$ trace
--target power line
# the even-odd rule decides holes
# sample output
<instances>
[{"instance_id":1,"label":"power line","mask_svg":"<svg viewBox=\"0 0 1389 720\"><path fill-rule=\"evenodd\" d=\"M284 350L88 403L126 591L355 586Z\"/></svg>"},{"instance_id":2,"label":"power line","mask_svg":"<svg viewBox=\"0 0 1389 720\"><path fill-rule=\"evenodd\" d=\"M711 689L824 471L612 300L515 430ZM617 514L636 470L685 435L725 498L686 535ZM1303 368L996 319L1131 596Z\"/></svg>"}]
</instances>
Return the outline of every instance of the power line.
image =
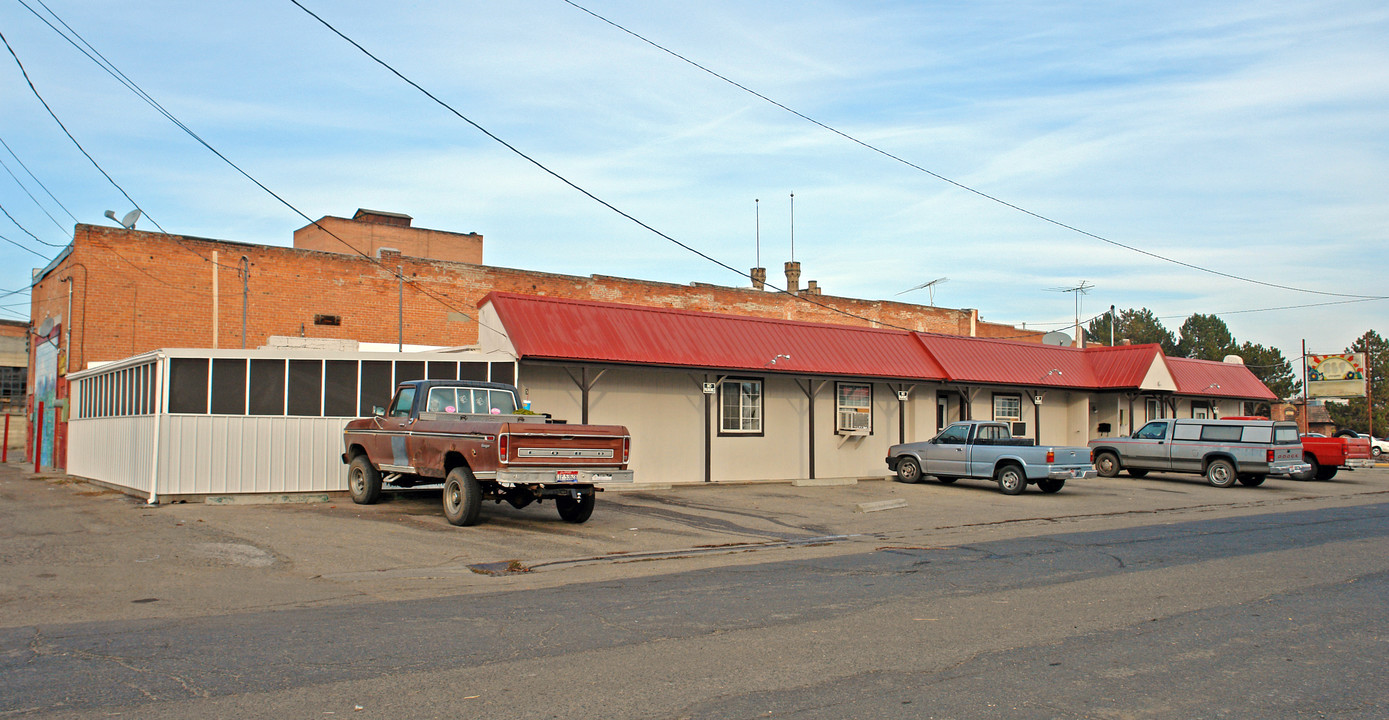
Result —
<instances>
[{"instance_id":1,"label":"power line","mask_svg":"<svg viewBox=\"0 0 1389 720\"><path fill-rule=\"evenodd\" d=\"M22 63L4 35L0 32L0 39L12 56L31 91L62 130L71 141L103 176L133 205L138 208L139 204L112 178L75 138L62 122L37 90ZM164 230L157 222L146 213L146 217L162 231Z\"/></svg>"},{"instance_id":2,"label":"power line","mask_svg":"<svg viewBox=\"0 0 1389 720\"><path fill-rule=\"evenodd\" d=\"M66 229L59 222L38 200L2 159L0 165L14 179L16 183L35 204L62 232L66 233Z\"/></svg>"},{"instance_id":3,"label":"power line","mask_svg":"<svg viewBox=\"0 0 1389 720\"><path fill-rule=\"evenodd\" d=\"M1273 288L1326 296L1369 299L1389 299L1389 296L1370 296L1314 290L1253 279L1205 267L1175 259L1101 236L1027 209L942 175L887 151L798 111L647 38L570 0L562 0L566 4L722 81L851 142L965 191L1045 222L1084 236L1165 262L1221 277Z\"/></svg>"},{"instance_id":4,"label":"power line","mask_svg":"<svg viewBox=\"0 0 1389 720\"><path fill-rule=\"evenodd\" d=\"M560 174L472 120L377 56L306 7L298 0L289 0L295 5L330 31L354 47L386 70L486 136L567 186L642 228L668 241L693 254L742 277L751 280L750 275L693 247L663 232L622 210ZM890 328L912 332L913 330L863 316L819 302L807 295L794 293L770 283L764 285L775 291L844 316Z\"/></svg>"},{"instance_id":5,"label":"power line","mask_svg":"<svg viewBox=\"0 0 1389 720\"><path fill-rule=\"evenodd\" d=\"M45 192L60 207L72 218L75 223L80 221L53 194L33 173L14 152L1 137L0 142L15 160L25 171Z\"/></svg>"},{"instance_id":6,"label":"power line","mask_svg":"<svg viewBox=\"0 0 1389 720\"><path fill-rule=\"evenodd\" d=\"M17 227L36 241L46 246L58 248L66 247L66 244L56 244L50 243L39 238L33 233L26 228L5 209L3 205L0 205L0 213L3 213Z\"/></svg>"},{"instance_id":7,"label":"power line","mask_svg":"<svg viewBox=\"0 0 1389 720\"><path fill-rule=\"evenodd\" d=\"M399 271L388 267L320 224L277 193L262 183L224 155L166 109L114 65L40 0L39 4L91 51L85 50L22 0L18 0L22 5L110 75L134 93L180 129L243 176L283 205L357 254L410 285L417 291L446 308L457 312L477 322L470 314L446 301L442 295L431 290ZM186 247L178 237L164 231L161 226L160 231L177 242L185 249L210 263L214 261ZM153 279L171 287L176 287L152 275L117 253L118 257ZM220 263L215 263L224 267L233 267Z\"/></svg>"},{"instance_id":8,"label":"power line","mask_svg":"<svg viewBox=\"0 0 1389 720\"><path fill-rule=\"evenodd\" d=\"M7 237L0 235L0 240L2 240L39 257L46 261L49 260L45 256L34 250Z\"/></svg>"}]
</instances>

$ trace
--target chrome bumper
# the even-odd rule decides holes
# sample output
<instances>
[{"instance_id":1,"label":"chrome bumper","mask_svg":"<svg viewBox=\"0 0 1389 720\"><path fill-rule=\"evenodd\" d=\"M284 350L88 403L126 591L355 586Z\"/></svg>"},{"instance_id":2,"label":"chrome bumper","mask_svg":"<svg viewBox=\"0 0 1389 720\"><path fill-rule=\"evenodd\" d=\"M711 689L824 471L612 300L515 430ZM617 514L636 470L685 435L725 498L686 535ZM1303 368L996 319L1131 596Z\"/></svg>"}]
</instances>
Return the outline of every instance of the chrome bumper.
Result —
<instances>
[{"instance_id":1,"label":"chrome bumper","mask_svg":"<svg viewBox=\"0 0 1389 720\"><path fill-rule=\"evenodd\" d=\"M1268 474L1273 475L1295 475L1308 472L1312 469L1310 463L1295 463L1286 465L1278 465L1271 467Z\"/></svg>"},{"instance_id":2,"label":"chrome bumper","mask_svg":"<svg viewBox=\"0 0 1389 720\"><path fill-rule=\"evenodd\" d=\"M496 481L504 485L529 484L584 484L607 483L634 483L633 471L597 468L572 470L549 468L530 468L528 469L499 469L495 475Z\"/></svg>"},{"instance_id":3,"label":"chrome bumper","mask_svg":"<svg viewBox=\"0 0 1389 720\"><path fill-rule=\"evenodd\" d=\"M1348 459L1346 462L1346 467L1353 469L1366 469L1373 468L1375 464L1374 460L1370 458L1359 458L1355 459Z\"/></svg>"},{"instance_id":4,"label":"chrome bumper","mask_svg":"<svg viewBox=\"0 0 1389 720\"><path fill-rule=\"evenodd\" d=\"M1048 472L1047 478L1052 480L1083 479L1097 477L1098 473L1092 465L1084 468L1062 469L1053 469Z\"/></svg>"}]
</instances>

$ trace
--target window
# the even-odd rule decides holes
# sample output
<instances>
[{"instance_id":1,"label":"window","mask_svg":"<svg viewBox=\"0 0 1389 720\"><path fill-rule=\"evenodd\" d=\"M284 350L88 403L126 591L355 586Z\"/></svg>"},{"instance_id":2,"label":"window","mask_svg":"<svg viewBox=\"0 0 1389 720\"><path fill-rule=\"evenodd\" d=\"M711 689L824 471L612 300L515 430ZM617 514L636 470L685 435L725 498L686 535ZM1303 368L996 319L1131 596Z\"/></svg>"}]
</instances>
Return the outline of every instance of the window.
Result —
<instances>
[{"instance_id":1,"label":"window","mask_svg":"<svg viewBox=\"0 0 1389 720\"><path fill-rule=\"evenodd\" d=\"M169 401L169 414L206 414L208 410L208 402L209 360L205 358L174 358L170 360ZM106 375L103 381L108 384L102 393L108 401L112 397L109 386L111 375ZM111 408L108 402L103 408L103 415L112 415Z\"/></svg>"},{"instance_id":2,"label":"window","mask_svg":"<svg viewBox=\"0 0 1389 720\"><path fill-rule=\"evenodd\" d=\"M1248 426L1244 427L1242 437L1242 442L1257 443L1271 443L1273 440L1273 428L1270 424L1260 426Z\"/></svg>"},{"instance_id":3,"label":"window","mask_svg":"<svg viewBox=\"0 0 1389 720\"><path fill-rule=\"evenodd\" d=\"M764 432L762 426L763 408L763 382L759 379L729 378L720 383L720 420L719 431L720 435L760 435Z\"/></svg>"},{"instance_id":4,"label":"window","mask_svg":"<svg viewBox=\"0 0 1389 720\"><path fill-rule=\"evenodd\" d=\"M1146 425L1133 435L1138 439L1149 439L1156 440L1165 438L1168 424L1163 422L1153 422Z\"/></svg>"},{"instance_id":5,"label":"window","mask_svg":"<svg viewBox=\"0 0 1389 720\"><path fill-rule=\"evenodd\" d=\"M1191 417L1197 419L1209 419L1211 416L1211 409L1209 401L1201 401L1193 400L1191 406Z\"/></svg>"},{"instance_id":6,"label":"window","mask_svg":"<svg viewBox=\"0 0 1389 720\"><path fill-rule=\"evenodd\" d=\"M1016 394L994 394L993 399L993 419L1000 422L1021 420L1021 396Z\"/></svg>"},{"instance_id":7,"label":"window","mask_svg":"<svg viewBox=\"0 0 1389 720\"><path fill-rule=\"evenodd\" d=\"M936 441L939 444L962 445L966 443L969 427L966 425L954 425L946 429L937 436Z\"/></svg>"},{"instance_id":8,"label":"window","mask_svg":"<svg viewBox=\"0 0 1389 720\"><path fill-rule=\"evenodd\" d=\"M857 383L841 382L836 384L836 434L872 434L872 385L867 383Z\"/></svg>"},{"instance_id":9,"label":"window","mask_svg":"<svg viewBox=\"0 0 1389 720\"><path fill-rule=\"evenodd\" d=\"M1281 425L1275 426L1274 433L1274 441L1278 444L1294 444L1300 442L1300 436L1296 425Z\"/></svg>"},{"instance_id":10,"label":"window","mask_svg":"<svg viewBox=\"0 0 1389 720\"><path fill-rule=\"evenodd\" d=\"M1243 430L1243 426L1211 425L1202 425L1201 440L1206 441L1213 441L1236 442L1240 441L1242 436Z\"/></svg>"},{"instance_id":11,"label":"window","mask_svg":"<svg viewBox=\"0 0 1389 720\"><path fill-rule=\"evenodd\" d=\"M413 386L401 389L389 413L390 417L398 417L405 418L409 417L416 390Z\"/></svg>"},{"instance_id":12,"label":"window","mask_svg":"<svg viewBox=\"0 0 1389 720\"><path fill-rule=\"evenodd\" d=\"M1148 420L1158 419L1164 416L1162 409L1157 398L1147 398L1145 403L1147 416Z\"/></svg>"}]
</instances>

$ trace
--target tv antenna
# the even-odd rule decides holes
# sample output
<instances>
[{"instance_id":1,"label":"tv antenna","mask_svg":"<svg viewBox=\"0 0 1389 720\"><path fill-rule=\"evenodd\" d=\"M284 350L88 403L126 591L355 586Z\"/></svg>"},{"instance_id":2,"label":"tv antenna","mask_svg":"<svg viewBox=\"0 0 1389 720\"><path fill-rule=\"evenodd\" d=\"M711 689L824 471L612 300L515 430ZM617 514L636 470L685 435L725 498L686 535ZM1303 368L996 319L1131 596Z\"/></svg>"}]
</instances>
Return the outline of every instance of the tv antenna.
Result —
<instances>
[{"instance_id":1,"label":"tv antenna","mask_svg":"<svg viewBox=\"0 0 1389 720\"><path fill-rule=\"evenodd\" d=\"M1075 325L1077 341L1077 346L1084 347L1084 342L1081 328L1079 324L1081 301L1081 296L1086 294L1096 286L1085 281L1081 281L1078 285L1073 287L1053 288L1048 289L1048 291L1055 292L1074 293L1075 297Z\"/></svg>"},{"instance_id":2,"label":"tv antenna","mask_svg":"<svg viewBox=\"0 0 1389 720\"><path fill-rule=\"evenodd\" d=\"M927 289L929 293L929 301L931 306L934 307L934 287L948 281L949 277L941 277L919 285L896 294L899 296L914 291L922 289Z\"/></svg>"}]
</instances>

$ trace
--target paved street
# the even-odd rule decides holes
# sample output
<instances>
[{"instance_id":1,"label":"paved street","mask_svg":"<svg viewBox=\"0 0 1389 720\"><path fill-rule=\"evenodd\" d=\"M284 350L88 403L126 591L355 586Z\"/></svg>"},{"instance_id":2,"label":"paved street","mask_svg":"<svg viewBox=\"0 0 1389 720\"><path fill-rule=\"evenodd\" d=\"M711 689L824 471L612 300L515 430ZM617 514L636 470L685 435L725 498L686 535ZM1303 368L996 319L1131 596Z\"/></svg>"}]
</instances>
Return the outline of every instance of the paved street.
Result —
<instances>
[{"instance_id":1,"label":"paved street","mask_svg":"<svg viewBox=\"0 0 1389 720\"><path fill-rule=\"evenodd\" d=\"M1270 482L1260 488L1215 489L1183 476L1075 482L1058 495L1002 496L985 483L903 485L879 480L845 487L733 486L606 494L588 525L567 525L546 508L488 508L480 527L453 528L442 521L435 492L399 496L379 505L170 505L155 507L84 484L29 476L13 466L0 468L0 576L6 621L0 629L0 717L533 717L940 717L1222 717L1389 717L1389 555L1389 470L1348 473L1329 483ZM862 513L859 503L906 499L906 508Z\"/></svg>"}]
</instances>

